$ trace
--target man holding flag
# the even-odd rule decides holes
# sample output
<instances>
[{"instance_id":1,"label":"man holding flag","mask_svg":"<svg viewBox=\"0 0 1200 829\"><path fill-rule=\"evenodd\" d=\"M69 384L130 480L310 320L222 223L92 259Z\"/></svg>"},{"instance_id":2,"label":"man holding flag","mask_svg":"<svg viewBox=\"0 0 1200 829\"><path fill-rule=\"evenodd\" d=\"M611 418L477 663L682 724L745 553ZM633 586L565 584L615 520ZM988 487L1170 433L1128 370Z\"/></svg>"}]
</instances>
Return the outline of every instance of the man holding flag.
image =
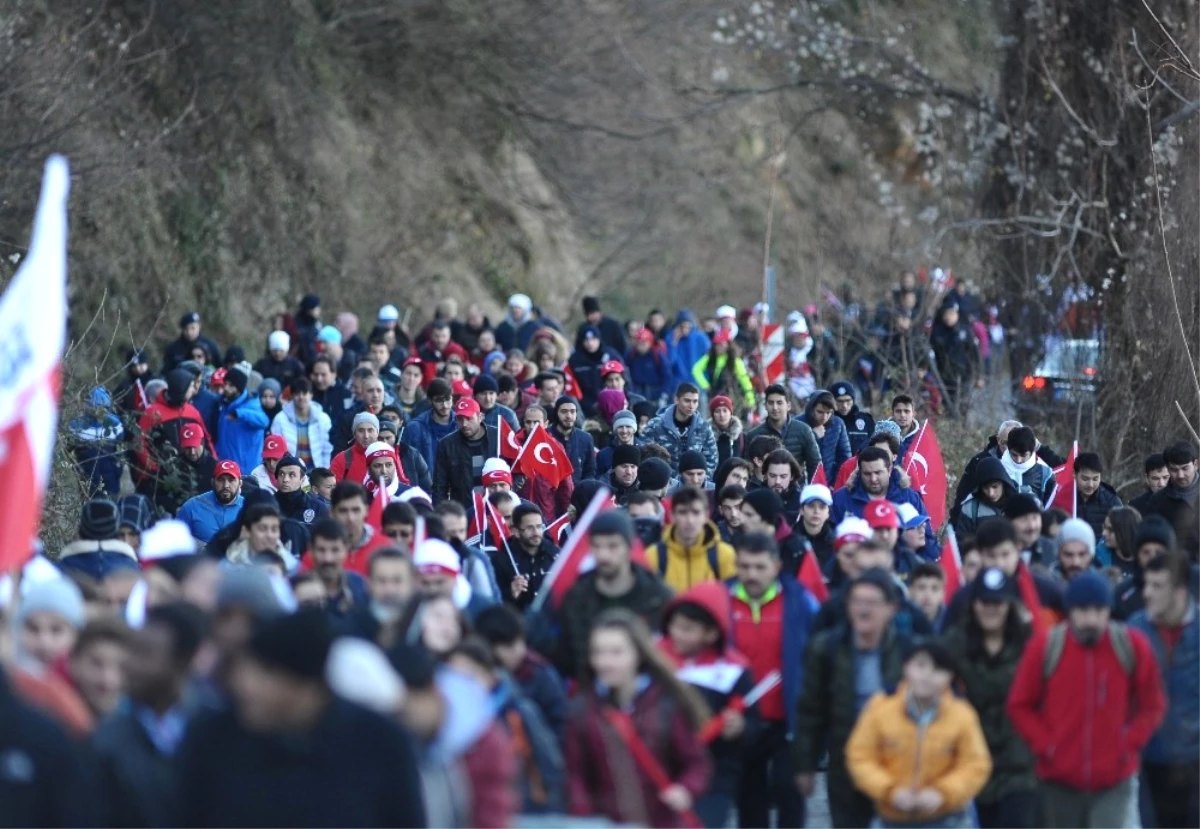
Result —
<instances>
[{"instance_id":1,"label":"man holding flag","mask_svg":"<svg viewBox=\"0 0 1200 829\"><path fill-rule=\"evenodd\" d=\"M652 629L656 629L663 609L672 593L654 573L633 563L634 528L629 518L623 511L611 509L598 513L598 503L595 499L584 517L573 529L573 534L584 533L586 542L573 549L569 543L559 558L580 556L590 550L595 568L577 576L551 614L557 618L559 630L555 662L561 674L569 678L578 678L588 658L588 641L593 621L604 611L616 607L624 608L643 618ZM573 562L563 561L563 573L548 573L543 589L552 588L553 577L567 578L566 568ZM598 496L606 498L607 492L602 489Z\"/></svg>"},{"instance_id":2,"label":"man holding flag","mask_svg":"<svg viewBox=\"0 0 1200 829\"><path fill-rule=\"evenodd\" d=\"M514 468L513 483L518 495L537 506L548 523L556 517L565 515L570 507L572 494L574 490L574 477L570 474L545 476L531 466L527 474ZM540 405L532 404L524 411L524 430L508 438L505 424L501 423L501 456L514 464L529 443L529 437L537 433L546 435L546 411ZM559 452L553 455L562 462L566 452ZM553 453L556 449L551 440L550 448Z\"/></svg>"}]
</instances>

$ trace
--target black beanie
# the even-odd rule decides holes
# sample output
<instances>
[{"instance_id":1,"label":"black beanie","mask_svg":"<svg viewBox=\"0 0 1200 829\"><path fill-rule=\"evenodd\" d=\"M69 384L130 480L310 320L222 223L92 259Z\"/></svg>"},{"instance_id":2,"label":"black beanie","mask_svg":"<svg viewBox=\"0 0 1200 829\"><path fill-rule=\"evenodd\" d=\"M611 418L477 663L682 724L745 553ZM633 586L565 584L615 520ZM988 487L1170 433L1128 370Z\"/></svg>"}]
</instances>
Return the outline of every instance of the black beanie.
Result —
<instances>
[{"instance_id":1,"label":"black beanie","mask_svg":"<svg viewBox=\"0 0 1200 829\"><path fill-rule=\"evenodd\" d=\"M1135 535L1134 547L1135 551L1145 543L1156 543L1170 550L1175 549L1176 539L1175 531L1167 520L1158 515L1149 515L1138 525Z\"/></svg>"},{"instance_id":2,"label":"black beanie","mask_svg":"<svg viewBox=\"0 0 1200 829\"><path fill-rule=\"evenodd\" d=\"M666 489L670 482L671 472L669 465L660 458L652 457L642 462L639 466L638 477L639 484L642 491L652 492Z\"/></svg>"},{"instance_id":3,"label":"black beanie","mask_svg":"<svg viewBox=\"0 0 1200 829\"><path fill-rule=\"evenodd\" d=\"M79 538L85 540L95 540L99 541L116 539L119 534L120 509L116 503L108 499L96 498L86 502L82 507L79 525Z\"/></svg>"},{"instance_id":4,"label":"black beanie","mask_svg":"<svg viewBox=\"0 0 1200 829\"><path fill-rule=\"evenodd\" d=\"M299 679L323 682L325 666L333 639L332 631L327 617L323 611L316 609L302 609L293 614L280 616L265 622L256 630L249 642L248 651L251 656L265 666L277 669Z\"/></svg>"},{"instance_id":5,"label":"black beanie","mask_svg":"<svg viewBox=\"0 0 1200 829\"><path fill-rule=\"evenodd\" d=\"M679 464L679 472L683 472L701 469L706 470L707 468L703 454L697 450L689 450L682 453Z\"/></svg>"},{"instance_id":6,"label":"black beanie","mask_svg":"<svg viewBox=\"0 0 1200 829\"><path fill-rule=\"evenodd\" d=\"M226 370L225 383L234 386L240 394L245 391L248 383L248 377L242 370L235 368Z\"/></svg>"},{"instance_id":7,"label":"black beanie","mask_svg":"<svg viewBox=\"0 0 1200 829\"><path fill-rule=\"evenodd\" d=\"M277 462L275 473L277 477L280 469L291 466L300 468L303 476L305 469L304 464L296 457L290 454L286 454Z\"/></svg>"},{"instance_id":8,"label":"black beanie","mask_svg":"<svg viewBox=\"0 0 1200 829\"><path fill-rule=\"evenodd\" d=\"M600 535L620 535L627 543L632 544L634 533L632 522L626 513L621 510L610 509L599 514L595 517L589 529L589 536Z\"/></svg>"},{"instance_id":9,"label":"black beanie","mask_svg":"<svg viewBox=\"0 0 1200 829\"><path fill-rule=\"evenodd\" d=\"M784 505L778 494L766 487L759 487L748 491L743 501L753 509L765 523L772 527L776 525Z\"/></svg>"},{"instance_id":10,"label":"black beanie","mask_svg":"<svg viewBox=\"0 0 1200 829\"><path fill-rule=\"evenodd\" d=\"M582 305L585 315L588 314L600 312L601 308L599 300L593 296L585 296L582 300Z\"/></svg>"},{"instance_id":11,"label":"black beanie","mask_svg":"<svg viewBox=\"0 0 1200 829\"><path fill-rule=\"evenodd\" d=\"M305 295L300 302L300 309L306 312L310 312L321 305L321 300L318 294L309 293Z\"/></svg>"},{"instance_id":12,"label":"black beanie","mask_svg":"<svg viewBox=\"0 0 1200 829\"><path fill-rule=\"evenodd\" d=\"M193 374L186 369L176 368L169 372L165 378L167 383L166 396L168 405L176 408L182 406L186 401L188 391L194 380Z\"/></svg>"},{"instance_id":13,"label":"black beanie","mask_svg":"<svg viewBox=\"0 0 1200 829\"><path fill-rule=\"evenodd\" d=\"M1009 497L1006 502L1004 508L1005 517L1011 520L1034 513L1041 513L1041 509L1040 505L1034 497L1026 493L1019 493Z\"/></svg>"},{"instance_id":14,"label":"black beanie","mask_svg":"<svg viewBox=\"0 0 1200 829\"><path fill-rule=\"evenodd\" d=\"M639 447L628 445L614 445L612 455L612 467L628 464L637 465L641 464L641 452Z\"/></svg>"}]
</instances>

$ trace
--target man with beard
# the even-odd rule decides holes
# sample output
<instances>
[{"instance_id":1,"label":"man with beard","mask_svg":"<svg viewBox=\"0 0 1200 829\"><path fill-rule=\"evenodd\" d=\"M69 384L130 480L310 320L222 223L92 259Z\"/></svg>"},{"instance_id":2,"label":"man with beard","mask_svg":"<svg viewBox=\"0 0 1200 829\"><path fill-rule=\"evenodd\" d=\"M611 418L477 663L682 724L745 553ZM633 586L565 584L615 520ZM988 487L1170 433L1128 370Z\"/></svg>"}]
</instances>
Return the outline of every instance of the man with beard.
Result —
<instances>
[{"instance_id":1,"label":"man with beard","mask_svg":"<svg viewBox=\"0 0 1200 829\"><path fill-rule=\"evenodd\" d=\"M175 515L184 503L195 496L211 491L217 462L205 443L203 427L194 423L185 423L179 430L180 449L178 454L173 456L165 455L161 458L162 466L160 476L139 487L139 492L151 498L158 510Z\"/></svg>"},{"instance_id":2,"label":"man with beard","mask_svg":"<svg viewBox=\"0 0 1200 829\"><path fill-rule=\"evenodd\" d=\"M275 473L277 486L275 498L283 516L309 526L319 519L328 517L329 509L321 499L304 491L303 486L305 476L304 467L301 461L293 455L285 455L276 465Z\"/></svg>"},{"instance_id":3,"label":"man with beard","mask_svg":"<svg viewBox=\"0 0 1200 829\"><path fill-rule=\"evenodd\" d=\"M614 497L618 506L625 506L631 493L638 491L638 469L641 462L641 453L639 447L621 445L615 447L612 454L612 470L609 477L608 485L612 488Z\"/></svg>"},{"instance_id":4,"label":"man with beard","mask_svg":"<svg viewBox=\"0 0 1200 829\"><path fill-rule=\"evenodd\" d=\"M580 415L579 406L575 398L564 396L558 399L553 407L555 424L548 430L563 446L573 465L573 480L577 484L582 480L596 478L596 451L593 438L589 433L577 427Z\"/></svg>"},{"instance_id":5,"label":"man with beard","mask_svg":"<svg viewBox=\"0 0 1200 829\"><path fill-rule=\"evenodd\" d=\"M858 458L858 480L834 493L831 516L836 526L848 515L864 518L869 502L877 500L888 500L895 506L906 503L912 505L920 515L929 515L924 503L917 491L901 483L901 473L892 467L892 459L887 449L875 446L870 446L862 450ZM932 527L926 523L926 545L918 552L927 557L936 557L939 548Z\"/></svg>"},{"instance_id":6,"label":"man with beard","mask_svg":"<svg viewBox=\"0 0 1200 829\"><path fill-rule=\"evenodd\" d=\"M434 466L433 498L436 502L454 499L466 509L471 508L473 487L482 486L483 467L487 459L497 455L499 439L496 429L486 426L480 406L472 397L462 397L453 407L458 429L438 442Z\"/></svg>"},{"instance_id":7,"label":"man with beard","mask_svg":"<svg viewBox=\"0 0 1200 829\"><path fill-rule=\"evenodd\" d=\"M213 489L186 501L178 512L177 519L186 524L193 537L207 544L223 528L236 522L243 507L241 471L236 462L227 460L216 464L213 479Z\"/></svg>"},{"instance_id":8,"label":"man with beard","mask_svg":"<svg viewBox=\"0 0 1200 829\"><path fill-rule=\"evenodd\" d=\"M1139 769L1139 755L1163 719L1167 707L1156 655L1142 632L1109 621L1113 592L1108 580L1099 573L1085 572L1068 583L1064 598L1069 620L1035 636L1027 645L1014 675L1006 710L1015 728L1037 758L1036 773L1040 783L1042 825L1053 827L1104 827L1125 825L1135 792L1133 780Z\"/></svg>"},{"instance_id":9,"label":"man with beard","mask_svg":"<svg viewBox=\"0 0 1200 829\"><path fill-rule=\"evenodd\" d=\"M504 593L503 600L523 612L532 602L559 553L559 547L546 538L544 519L535 505L525 503L517 506L512 512L513 534L505 543L505 548L492 553L492 562L498 583Z\"/></svg>"},{"instance_id":10,"label":"man with beard","mask_svg":"<svg viewBox=\"0 0 1200 829\"><path fill-rule=\"evenodd\" d=\"M1057 539L1058 547L1058 559L1053 569L1056 576L1065 582L1069 582L1093 567L1095 556L1095 535L1090 525L1081 519L1073 518L1067 520L1061 525Z\"/></svg>"},{"instance_id":11,"label":"man with beard","mask_svg":"<svg viewBox=\"0 0 1200 829\"><path fill-rule=\"evenodd\" d=\"M345 567L348 553L347 535L341 524L331 518L322 518L312 526L310 552L313 568L321 580L326 592L325 611L335 618L345 618L353 609L367 606L370 600L366 581L360 574L347 571Z\"/></svg>"},{"instance_id":12,"label":"man with beard","mask_svg":"<svg viewBox=\"0 0 1200 829\"><path fill-rule=\"evenodd\" d=\"M367 479L364 484L373 501L384 492L385 504L397 498L411 488L394 448L383 442L379 441L372 444L366 451L367 464Z\"/></svg>"},{"instance_id":13,"label":"man with beard","mask_svg":"<svg viewBox=\"0 0 1200 829\"><path fill-rule=\"evenodd\" d=\"M788 526L793 527L798 520L801 508L800 499L800 488L802 479L799 466L794 457L785 449L777 449L770 453L763 463L764 479L768 487L779 496L783 504L783 516Z\"/></svg>"},{"instance_id":14,"label":"man with beard","mask_svg":"<svg viewBox=\"0 0 1200 829\"><path fill-rule=\"evenodd\" d=\"M369 640L386 650L395 644L399 631L396 626L409 602L417 590L417 575L410 556L398 547L381 547L371 555L367 572L367 582L370 598L367 605L355 608L345 619L345 631L350 635ZM408 506L397 502L396 506Z\"/></svg>"}]
</instances>

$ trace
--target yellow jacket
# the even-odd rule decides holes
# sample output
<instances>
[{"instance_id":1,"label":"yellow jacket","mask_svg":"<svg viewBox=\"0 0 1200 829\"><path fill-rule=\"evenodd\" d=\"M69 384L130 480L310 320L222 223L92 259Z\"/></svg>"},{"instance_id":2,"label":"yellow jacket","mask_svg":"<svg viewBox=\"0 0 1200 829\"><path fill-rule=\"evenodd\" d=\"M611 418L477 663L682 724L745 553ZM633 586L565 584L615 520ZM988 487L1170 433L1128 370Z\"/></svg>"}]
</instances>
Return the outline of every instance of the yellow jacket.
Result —
<instances>
[{"instance_id":1,"label":"yellow jacket","mask_svg":"<svg viewBox=\"0 0 1200 829\"><path fill-rule=\"evenodd\" d=\"M970 704L945 692L931 721L922 728L907 710L907 688L902 682L894 695L876 694L863 711L846 745L845 762L857 788L873 800L881 817L893 821L933 820L963 810L982 789L991 774L992 762L976 712ZM942 808L930 816L897 811L891 804L892 793L900 787L936 789L945 799Z\"/></svg>"},{"instance_id":2,"label":"yellow jacket","mask_svg":"<svg viewBox=\"0 0 1200 829\"><path fill-rule=\"evenodd\" d=\"M709 520L704 528L696 545L686 548L676 537L674 526L669 526L664 530L661 541L646 548L646 557L651 571L662 575L665 583L677 593L685 591L694 585L705 581L726 580L736 575L735 553L732 547L722 540L718 528ZM660 561L660 555L665 551L666 557L665 570ZM712 561L717 564L717 573L713 572Z\"/></svg>"}]
</instances>

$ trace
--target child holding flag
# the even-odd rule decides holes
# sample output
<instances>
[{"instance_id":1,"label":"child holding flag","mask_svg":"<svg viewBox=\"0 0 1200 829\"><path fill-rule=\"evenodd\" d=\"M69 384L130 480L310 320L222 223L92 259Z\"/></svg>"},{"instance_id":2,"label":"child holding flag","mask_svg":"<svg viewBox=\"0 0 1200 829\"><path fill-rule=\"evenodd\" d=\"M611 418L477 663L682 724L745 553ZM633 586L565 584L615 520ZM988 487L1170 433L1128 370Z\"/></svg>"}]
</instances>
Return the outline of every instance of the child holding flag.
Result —
<instances>
[{"instance_id":1,"label":"child holding flag","mask_svg":"<svg viewBox=\"0 0 1200 829\"><path fill-rule=\"evenodd\" d=\"M695 810L703 825L712 829L726 826L735 797L742 764L741 757L744 742L757 733L759 720L756 707L747 704L747 695L753 691L755 684L746 659L729 645L731 629L730 600L727 586L716 582L700 583L672 600L665 609L659 648L675 665L677 678L695 688L710 706L713 716L700 734L707 745L714 770L713 781L705 795L696 803Z\"/></svg>"}]
</instances>

